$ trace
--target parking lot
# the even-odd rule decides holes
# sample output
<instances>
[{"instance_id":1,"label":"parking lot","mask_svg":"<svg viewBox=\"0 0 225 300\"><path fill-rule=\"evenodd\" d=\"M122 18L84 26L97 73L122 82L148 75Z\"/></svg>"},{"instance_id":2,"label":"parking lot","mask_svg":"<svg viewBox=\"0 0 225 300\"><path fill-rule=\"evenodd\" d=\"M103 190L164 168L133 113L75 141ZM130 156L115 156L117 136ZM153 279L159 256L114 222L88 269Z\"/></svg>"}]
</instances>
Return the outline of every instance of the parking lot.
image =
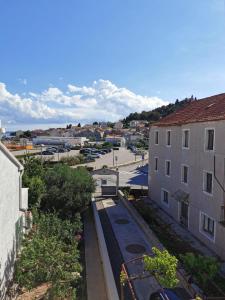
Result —
<instances>
[{"instance_id":1,"label":"parking lot","mask_svg":"<svg viewBox=\"0 0 225 300\"><path fill-rule=\"evenodd\" d=\"M120 147L119 150L112 150L111 152L104 155L101 155L101 157L95 160L95 162L88 163L88 165L96 169L102 168L105 164L108 167L116 167L122 164L127 164L125 163L133 162L139 160L141 160L141 156L137 156L129 150L123 147ZM147 158L147 156L144 157Z\"/></svg>"},{"instance_id":2,"label":"parking lot","mask_svg":"<svg viewBox=\"0 0 225 300\"><path fill-rule=\"evenodd\" d=\"M143 158L139 155L136 155L132 152L124 147L120 147L119 150L113 150L109 153L100 156L100 158L95 159L95 162L87 163L85 164L92 167L95 169L101 168L105 165L109 167L116 167L122 164L126 164L127 163L137 161L139 161ZM74 156L79 154L79 150L70 150L72 151L61 153L55 153L52 155L39 155L38 153L37 157L39 157L45 160L51 159L53 161L60 161L61 158L64 157ZM39 153L46 150L46 147L42 147L42 149L40 148L33 150L27 150L13 151L12 154L16 156L17 155L23 155L36 152ZM146 153L145 158L147 158L147 150Z\"/></svg>"}]
</instances>

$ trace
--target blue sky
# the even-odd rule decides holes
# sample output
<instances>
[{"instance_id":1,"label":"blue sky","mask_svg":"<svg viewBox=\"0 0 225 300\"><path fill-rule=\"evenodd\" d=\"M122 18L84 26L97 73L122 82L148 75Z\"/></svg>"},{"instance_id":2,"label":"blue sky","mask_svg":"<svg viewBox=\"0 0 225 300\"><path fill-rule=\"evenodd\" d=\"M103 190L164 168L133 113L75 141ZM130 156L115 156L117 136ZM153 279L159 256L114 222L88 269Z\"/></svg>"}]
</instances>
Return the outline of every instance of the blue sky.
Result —
<instances>
[{"instance_id":1,"label":"blue sky","mask_svg":"<svg viewBox=\"0 0 225 300\"><path fill-rule=\"evenodd\" d=\"M225 92L225 0L96 0L0 0L0 117L8 127L25 127L31 124L45 124L83 121L84 122L106 118L112 120L122 117L135 110L150 109L160 104L174 101L193 94L199 98ZM102 111L97 112L99 104Z\"/></svg>"}]
</instances>

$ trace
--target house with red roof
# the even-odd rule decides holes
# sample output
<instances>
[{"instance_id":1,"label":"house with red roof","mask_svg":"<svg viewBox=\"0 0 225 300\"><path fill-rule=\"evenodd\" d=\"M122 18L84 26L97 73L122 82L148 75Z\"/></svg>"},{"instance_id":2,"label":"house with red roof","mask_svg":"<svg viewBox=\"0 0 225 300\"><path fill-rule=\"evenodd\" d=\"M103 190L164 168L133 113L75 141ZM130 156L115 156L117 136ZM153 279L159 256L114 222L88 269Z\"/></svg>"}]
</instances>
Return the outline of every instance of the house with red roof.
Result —
<instances>
[{"instance_id":1,"label":"house with red roof","mask_svg":"<svg viewBox=\"0 0 225 300\"><path fill-rule=\"evenodd\" d=\"M157 203L159 207L165 211L206 245L223 259L225 259L225 94L222 94L198 100L193 100L175 112L161 119L150 127L149 154L149 195L151 199Z\"/></svg>"}]
</instances>

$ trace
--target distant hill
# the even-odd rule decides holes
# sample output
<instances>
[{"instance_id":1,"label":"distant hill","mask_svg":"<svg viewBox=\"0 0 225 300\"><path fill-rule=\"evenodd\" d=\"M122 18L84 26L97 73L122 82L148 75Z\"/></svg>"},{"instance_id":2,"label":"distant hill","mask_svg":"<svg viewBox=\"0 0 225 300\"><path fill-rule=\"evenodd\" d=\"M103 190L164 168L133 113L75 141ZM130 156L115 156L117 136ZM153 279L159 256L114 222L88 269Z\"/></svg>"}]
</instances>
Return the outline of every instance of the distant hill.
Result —
<instances>
[{"instance_id":1,"label":"distant hill","mask_svg":"<svg viewBox=\"0 0 225 300\"><path fill-rule=\"evenodd\" d=\"M173 103L159 107L151 111L142 111L141 113L137 113L137 112L129 114L123 121L124 125L128 125L130 121L135 120L146 120L151 123L152 123L159 120L159 119L168 115L180 108L186 104L192 101L196 101L198 99L192 95L190 98L186 98L180 101L178 99Z\"/></svg>"}]
</instances>

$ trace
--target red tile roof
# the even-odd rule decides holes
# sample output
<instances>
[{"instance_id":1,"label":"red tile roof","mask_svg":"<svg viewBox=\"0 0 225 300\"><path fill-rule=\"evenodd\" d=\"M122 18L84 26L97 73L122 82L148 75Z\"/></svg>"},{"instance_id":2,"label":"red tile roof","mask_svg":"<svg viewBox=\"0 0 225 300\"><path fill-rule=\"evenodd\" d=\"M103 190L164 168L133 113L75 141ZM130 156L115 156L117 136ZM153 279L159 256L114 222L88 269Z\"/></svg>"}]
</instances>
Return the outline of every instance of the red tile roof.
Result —
<instances>
[{"instance_id":1,"label":"red tile roof","mask_svg":"<svg viewBox=\"0 0 225 300\"><path fill-rule=\"evenodd\" d=\"M184 124L202 122L214 121L221 120L225 120L225 93L217 95L198 100L194 100L188 103L183 107L179 109L175 112L163 118L154 124L154 126L178 126Z\"/></svg>"}]
</instances>

